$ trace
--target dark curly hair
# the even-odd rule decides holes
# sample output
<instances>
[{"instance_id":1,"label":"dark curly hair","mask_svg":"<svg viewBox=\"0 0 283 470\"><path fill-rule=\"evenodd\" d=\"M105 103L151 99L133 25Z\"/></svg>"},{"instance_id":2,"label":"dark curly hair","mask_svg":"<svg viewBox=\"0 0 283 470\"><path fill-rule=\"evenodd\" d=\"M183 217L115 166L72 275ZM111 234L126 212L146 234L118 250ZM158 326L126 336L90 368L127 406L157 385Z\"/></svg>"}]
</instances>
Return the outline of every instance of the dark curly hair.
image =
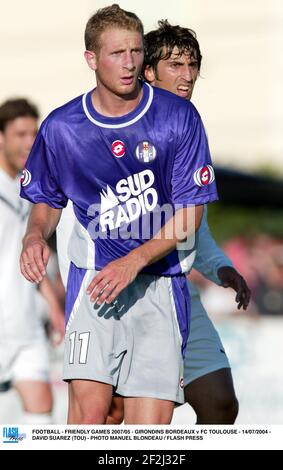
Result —
<instances>
[{"instance_id":1,"label":"dark curly hair","mask_svg":"<svg viewBox=\"0 0 283 470\"><path fill-rule=\"evenodd\" d=\"M157 67L160 60L167 60L171 56L174 46L178 48L180 55L184 53L188 53L197 60L198 70L200 70L202 57L200 50L199 44L196 37L196 33L191 29L182 27L178 25L173 26L166 20L160 20L158 23L159 28L146 34L144 39L145 51L143 68L143 72L147 66L152 67L158 79L157 71Z\"/></svg>"}]
</instances>

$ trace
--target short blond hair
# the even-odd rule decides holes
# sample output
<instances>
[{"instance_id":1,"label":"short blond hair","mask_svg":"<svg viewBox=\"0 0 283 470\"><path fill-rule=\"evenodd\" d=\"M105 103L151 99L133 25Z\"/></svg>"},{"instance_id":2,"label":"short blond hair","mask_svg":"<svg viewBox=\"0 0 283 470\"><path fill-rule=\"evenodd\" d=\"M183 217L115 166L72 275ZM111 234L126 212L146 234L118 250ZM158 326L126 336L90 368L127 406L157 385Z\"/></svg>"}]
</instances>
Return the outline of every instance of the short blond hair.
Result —
<instances>
[{"instance_id":1,"label":"short blond hair","mask_svg":"<svg viewBox=\"0 0 283 470\"><path fill-rule=\"evenodd\" d=\"M130 30L139 32L143 38L144 30L143 25L140 19L134 13L121 9L118 4L113 4L113 5L100 9L87 21L85 32L85 45L86 49L95 52L99 52L100 47L100 43L99 41L102 33L108 28L114 27L117 28Z\"/></svg>"}]
</instances>

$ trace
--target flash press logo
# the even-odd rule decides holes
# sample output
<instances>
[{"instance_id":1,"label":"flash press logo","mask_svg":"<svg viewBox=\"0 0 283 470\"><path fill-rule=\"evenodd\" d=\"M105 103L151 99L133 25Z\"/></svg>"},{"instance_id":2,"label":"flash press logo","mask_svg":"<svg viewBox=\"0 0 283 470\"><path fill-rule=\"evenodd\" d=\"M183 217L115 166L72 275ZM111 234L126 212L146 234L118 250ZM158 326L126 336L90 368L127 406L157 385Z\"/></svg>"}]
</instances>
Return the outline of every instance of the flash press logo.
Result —
<instances>
[{"instance_id":1,"label":"flash press logo","mask_svg":"<svg viewBox=\"0 0 283 470\"><path fill-rule=\"evenodd\" d=\"M19 434L19 428L17 427L3 427L3 433L2 440L3 438L3 443L11 444L14 443L18 443L26 438L26 434L24 433Z\"/></svg>"}]
</instances>

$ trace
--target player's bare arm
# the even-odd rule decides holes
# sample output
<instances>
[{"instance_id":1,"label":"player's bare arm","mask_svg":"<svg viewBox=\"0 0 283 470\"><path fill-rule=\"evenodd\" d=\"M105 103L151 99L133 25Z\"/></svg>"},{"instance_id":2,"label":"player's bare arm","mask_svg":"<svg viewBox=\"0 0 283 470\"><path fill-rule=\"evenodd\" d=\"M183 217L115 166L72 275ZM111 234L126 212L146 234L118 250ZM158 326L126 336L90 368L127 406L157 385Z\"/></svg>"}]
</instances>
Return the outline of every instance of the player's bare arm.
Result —
<instances>
[{"instance_id":1,"label":"player's bare arm","mask_svg":"<svg viewBox=\"0 0 283 470\"><path fill-rule=\"evenodd\" d=\"M224 266L219 268L217 273L220 280L222 286L226 288L229 287L233 288L237 294L236 295L235 300L238 305L239 310L242 306L245 311L247 309L250 299L251 293L249 288L245 280L238 272L235 268L228 266Z\"/></svg>"},{"instance_id":2,"label":"player's bare arm","mask_svg":"<svg viewBox=\"0 0 283 470\"><path fill-rule=\"evenodd\" d=\"M46 240L52 235L60 219L61 213L61 209L52 208L46 204L40 203L34 206L31 212L26 233L23 242L23 248L20 259L20 265L21 271L25 278L31 282L40 282L46 273L46 268L50 253Z\"/></svg>"},{"instance_id":3,"label":"player's bare arm","mask_svg":"<svg viewBox=\"0 0 283 470\"><path fill-rule=\"evenodd\" d=\"M40 284L39 288L40 292L47 302L48 304L48 315L50 323L52 335L52 342L55 346L59 345L62 341L64 337L65 332L64 315L64 310L60 304L59 300L52 283L47 274Z\"/></svg>"},{"instance_id":4,"label":"player's bare arm","mask_svg":"<svg viewBox=\"0 0 283 470\"><path fill-rule=\"evenodd\" d=\"M178 210L173 218L171 218L152 239L146 242L141 246L133 250L127 255L117 260L113 261L103 268L94 278L87 288L87 292L90 296L90 300L100 305L105 302L110 303L114 301L123 289L127 287L136 277L139 272L146 266L151 264L161 259L175 249L178 243L183 241L199 228L203 211L203 206L196 206ZM189 221L194 217L195 223L193 227ZM181 232L186 235L181 238L178 236Z\"/></svg>"}]
</instances>

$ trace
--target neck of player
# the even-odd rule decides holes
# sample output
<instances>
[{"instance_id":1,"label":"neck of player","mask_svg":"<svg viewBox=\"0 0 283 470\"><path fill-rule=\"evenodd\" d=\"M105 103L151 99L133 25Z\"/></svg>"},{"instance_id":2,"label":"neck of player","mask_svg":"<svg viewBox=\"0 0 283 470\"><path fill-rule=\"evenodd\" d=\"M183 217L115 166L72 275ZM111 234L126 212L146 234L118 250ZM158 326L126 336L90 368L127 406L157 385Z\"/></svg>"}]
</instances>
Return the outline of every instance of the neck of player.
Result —
<instances>
[{"instance_id":1,"label":"neck of player","mask_svg":"<svg viewBox=\"0 0 283 470\"><path fill-rule=\"evenodd\" d=\"M141 84L138 80L134 91L128 94L120 94L110 90L101 83L97 82L97 86L92 94L92 103L94 107L97 112L104 116L113 117L117 117L125 115L129 113L135 109L141 100L143 91L142 90Z\"/></svg>"}]
</instances>

